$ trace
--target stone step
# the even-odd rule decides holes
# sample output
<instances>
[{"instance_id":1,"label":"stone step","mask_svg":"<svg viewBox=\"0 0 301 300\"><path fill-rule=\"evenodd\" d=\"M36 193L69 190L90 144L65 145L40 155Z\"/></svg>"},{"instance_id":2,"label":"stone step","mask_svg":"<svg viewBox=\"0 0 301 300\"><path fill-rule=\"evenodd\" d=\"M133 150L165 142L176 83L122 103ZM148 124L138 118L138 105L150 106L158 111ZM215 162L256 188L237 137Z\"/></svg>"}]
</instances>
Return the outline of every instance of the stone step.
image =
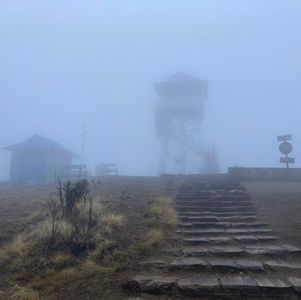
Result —
<instances>
[{"instance_id":1,"label":"stone step","mask_svg":"<svg viewBox=\"0 0 301 300\"><path fill-rule=\"evenodd\" d=\"M250 202L250 197L248 196L237 196L217 195L210 195L206 196L202 195L190 195L186 194L188 195L178 195L175 197L177 201L184 201L182 202L191 201L206 201L217 202L221 201L226 202L232 202L239 203Z\"/></svg>"},{"instance_id":2,"label":"stone step","mask_svg":"<svg viewBox=\"0 0 301 300\"><path fill-rule=\"evenodd\" d=\"M279 238L275 236L269 235L237 235L233 237L234 240L238 242L247 243L259 243L264 242L277 241Z\"/></svg>"},{"instance_id":3,"label":"stone step","mask_svg":"<svg viewBox=\"0 0 301 300\"><path fill-rule=\"evenodd\" d=\"M247 229L254 228L266 228L267 226L266 224L255 222L232 223L230 222L186 222L184 223L180 223L178 226L182 228L249 228Z\"/></svg>"},{"instance_id":4,"label":"stone step","mask_svg":"<svg viewBox=\"0 0 301 300\"><path fill-rule=\"evenodd\" d=\"M253 222L257 220L258 219L254 216L233 216L227 217L207 216L179 216L179 217L182 221L193 222L191 221L202 222L246 222Z\"/></svg>"},{"instance_id":5,"label":"stone step","mask_svg":"<svg viewBox=\"0 0 301 300\"><path fill-rule=\"evenodd\" d=\"M262 235L258 236L250 235L239 235L235 236L215 236L199 237L195 237L183 238L182 241L185 245L201 245L212 244L216 244L220 245L225 244L240 242L244 244L249 243L263 243L268 242L275 241L279 238L272 236L268 236Z\"/></svg>"},{"instance_id":6,"label":"stone step","mask_svg":"<svg viewBox=\"0 0 301 300\"><path fill-rule=\"evenodd\" d=\"M195 237L183 238L182 241L185 245L198 245L215 244L219 244L217 245L224 244L228 244L234 241L233 240L231 237L219 236L217 237Z\"/></svg>"},{"instance_id":7,"label":"stone step","mask_svg":"<svg viewBox=\"0 0 301 300\"><path fill-rule=\"evenodd\" d=\"M300 261L288 262L290 261L278 260L265 260L264 262L264 266L274 271L281 271L279 272L288 271L293 271L298 270L299 274L301 274L301 259L298 260Z\"/></svg>"},{"instance_id":8,"label":"stone step","mask_svg":"<svg viewBox=\"0 0 301 300\"><path fill-rule=\"evenodd\" d=\"M290 272L301 271L301 263L298 264L288 263L284 261L278 261L274 260L266 261L260 261L255 259L243 258L205 258L205 259L197 257L187 257L183 258L175 259L170 262L162 259L150 259L140 262L139 265L145 268L152 269L167 269L171 271L195 271L218 272L251 272L255 273L262 272L269 270L276 271L274 270Z\"/></svg>"},{"instance_id":9,"label":"stone step","mask_svg":"<svg viewBox=\"0 0 301 300\"><path fill-rule=\"evenodd\" d=\"M256 217L256 212L252 211L253 212L235 212L237 213L229 212L212 212L204 211L199 212L193 211L191 212L184 212L178 213L179 218L180 217L191 216L200 217L205 216L222 217L240 217L245 216Z\"/></svg>"},{"instance_id":10,"label":"stone step","mask_svg":"<svg viewBox=\"0 0 301 300\"><path fill-rule=\"evenodd\" d=\"M210 259L203 259L196 257L189 257L180 259L174 260L170 263L170 270L177 270L196 271L219 272L253 272L255 273L260 272L264 272L264 266L262 262L254 260L241 258L241 259L220 258Z\"/></svg>"},{"instance_id":11,"label":"stone step","mask_svg":"<svg viewBox=\"0 0 301 300\"><path fill-rule=\"evenodd\" d=\"M248 201L243 201L245 202L240 201L234 202L236 201L207 201L201 200L195 201L191 200L181 201L177 200L175 203L180 206L184 206L205 207L249 207L253 207L252 203L251 203Z\"/></svg>"},{"instance_id":12,"label":"stone step","mask_svg":"<svg viewBox=\"0 0 301 300\"><path fill-rule=\"evenodd\" d=\"M139 292L160 295L170 295L181 294L186 297L208 297L216 299L284 299L288 300L297 298L301 291L301 278L296 277L278 278L266 275L237 275L232 274L218 276L205 274L191 277L184 277L152 275L141 275L133 277L127 281L126 287L135 293Z\"/></svg>"},{"instance_id":13,"label":"stone step","mask_svg":"<svg viewBox=\"0 0 301 300\"><path fill-rule=\"evenodd\" d=\"M226 256L224 257L239 255L251 255L274 256L279 256L288 255L301 254L301 250L297 247L286 245L266 245L262 246L256 245L251 246L240 247L236 246L218 246L202 247L198 247L184 248L183 253L185 257L200 257L208 255L219 256Z\"/></svg>"},{"instance_id":14,"label":"stone step","mask_svg":"<svg viewBox=\"0 0 301 300\"><path fill-rule=\"evenodd\" d=\"M250 207L238 206L232 207L234 206L228 207L218 207L220 206L214 207L193 206L183 205L177 205L175 206L179 213L180 212L185 212L189 211L198 212L250 212L250 211L254 212L256 211L255 207L251 206Z\"/></svg>"},{"instance_id":15,"label":"stone step","mask_svg":"<svg viewBox=\"0 0 301 300\"><path fill-rule=\"evenodd\" d=\"M184 236L195 235L193 236L200 235L216 235L225 234L223 235L236 234L250 235L259 234L268 234L272 233L272 230L268 229L261 229L257 228L247 229L223 229L217 228L213 229L207 228L203 228L205 229L187 229L177 230L176 233L181 234Z\"/></svg>"}]
</instances>

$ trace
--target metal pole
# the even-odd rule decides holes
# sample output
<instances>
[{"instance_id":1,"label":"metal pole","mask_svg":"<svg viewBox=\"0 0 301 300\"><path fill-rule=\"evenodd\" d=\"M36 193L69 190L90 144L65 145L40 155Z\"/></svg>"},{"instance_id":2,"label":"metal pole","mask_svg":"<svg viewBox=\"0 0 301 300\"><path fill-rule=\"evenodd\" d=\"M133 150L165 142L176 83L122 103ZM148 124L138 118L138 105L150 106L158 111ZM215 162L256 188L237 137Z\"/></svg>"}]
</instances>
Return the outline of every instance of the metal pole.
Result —
<instances>
[{"instance_id":1,"label":"metal pole","mask_svg":"<svg viewBox=\"0 0 301 300\"><path fill-rule=\"evenodd\" d=\"M87 129L87 125L85 124L83 124L82 129L81 140L82 138L81 143L81 149L80 166L80 172L79 176L81 180L82 177L82 167L84 160L85 141Z\"/></svg>"}]
</instances>

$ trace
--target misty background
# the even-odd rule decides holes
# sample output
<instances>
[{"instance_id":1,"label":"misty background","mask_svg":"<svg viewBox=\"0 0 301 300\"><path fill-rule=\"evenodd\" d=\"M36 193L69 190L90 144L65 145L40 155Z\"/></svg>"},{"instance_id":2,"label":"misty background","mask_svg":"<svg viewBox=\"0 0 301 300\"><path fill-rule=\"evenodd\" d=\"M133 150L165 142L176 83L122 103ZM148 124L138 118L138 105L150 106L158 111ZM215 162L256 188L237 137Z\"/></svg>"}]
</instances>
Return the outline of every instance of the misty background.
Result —
<instances>
[{"instance_id":1,"label":"misty background","mask_svg":"<svg viewBox=\"0 0 301 300\"><path fill-rule=\"evenodd\" d=\"M296 157L296 167L301 165L301 1L251 0L203 1L199 0L105 1L80 0L61 1L55 0L33 1L1 0L0 8L0 147L23 141L34 134L40 134L56 141L80 155L82 125L87 123L91 130L87 133L85 160L93 172L96 164L102 162L113 162L117 164L122 175L157 175L160 149L155 133L154 112L156 97L152 83L165 79L176 72L184 72L209 81L209 93L205 105L205 118L202 129L204 145L214 143L218 150L222 172L229 166L280 166L277 135L289 133L293 135L294 150L292 156ZM0 149L0 179L7 179L9 167L9 153Z\"/></svg>"}]
</instances>

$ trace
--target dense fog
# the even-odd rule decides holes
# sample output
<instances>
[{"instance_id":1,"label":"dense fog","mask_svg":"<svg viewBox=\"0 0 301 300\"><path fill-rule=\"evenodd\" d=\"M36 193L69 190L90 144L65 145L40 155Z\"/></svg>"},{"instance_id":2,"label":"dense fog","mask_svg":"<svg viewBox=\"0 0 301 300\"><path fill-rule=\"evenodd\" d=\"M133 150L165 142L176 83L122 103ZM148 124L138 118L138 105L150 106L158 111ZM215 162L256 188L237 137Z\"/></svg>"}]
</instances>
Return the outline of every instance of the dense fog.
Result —
<instances>
[{"instance_id":1,"label":"dense fog","mask_svg":"<svg viewBox=\"0 0 301 300\"><path fill-rule=\"evenodd\" d=\"M301 1L270 0L262 1L251 0L203 1L198 0L106 1L65 1L47 0L43 1L1 0L0 8L0 147L24 141L35 133L50 138L79 154L81 150L81 132L84 124L88 127L84 159L93 172L96 163L112 162L117 164L122 175L158 175L160 147L156 137L154 111L157 98L153 84L181 71L208 81L208 96L205 102L205 116L201 132L203 144L216 144L222 171L226 171L228 166L280 166L277 135L289 133L293 135L294 150L292 156L296 157L296 166L301 166L301 34ZM9 171L9 152L0 149L0 179L6 179Z\"/></svg>"}]
</instances>

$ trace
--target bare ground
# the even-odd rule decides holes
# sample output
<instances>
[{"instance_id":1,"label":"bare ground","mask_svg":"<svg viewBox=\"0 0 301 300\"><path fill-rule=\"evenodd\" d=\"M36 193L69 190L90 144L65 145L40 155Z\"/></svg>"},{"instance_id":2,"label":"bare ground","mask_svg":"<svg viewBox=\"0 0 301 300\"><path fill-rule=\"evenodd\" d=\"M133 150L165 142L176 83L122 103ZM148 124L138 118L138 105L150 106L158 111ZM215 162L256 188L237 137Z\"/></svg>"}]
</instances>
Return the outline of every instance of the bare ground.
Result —
<instances>
[{"instance_id":1,"label":"bare ground","mask_svg":"<svg viewBox=\"0 0 301 300\"><path fill-rule=\"evenodd\" d=\"M301 182L245 182L244 184L247 188L255 205L257 208L260 219L270 225L272 229L288 243L301 247Z\"/></svg>"}]
</instances>

